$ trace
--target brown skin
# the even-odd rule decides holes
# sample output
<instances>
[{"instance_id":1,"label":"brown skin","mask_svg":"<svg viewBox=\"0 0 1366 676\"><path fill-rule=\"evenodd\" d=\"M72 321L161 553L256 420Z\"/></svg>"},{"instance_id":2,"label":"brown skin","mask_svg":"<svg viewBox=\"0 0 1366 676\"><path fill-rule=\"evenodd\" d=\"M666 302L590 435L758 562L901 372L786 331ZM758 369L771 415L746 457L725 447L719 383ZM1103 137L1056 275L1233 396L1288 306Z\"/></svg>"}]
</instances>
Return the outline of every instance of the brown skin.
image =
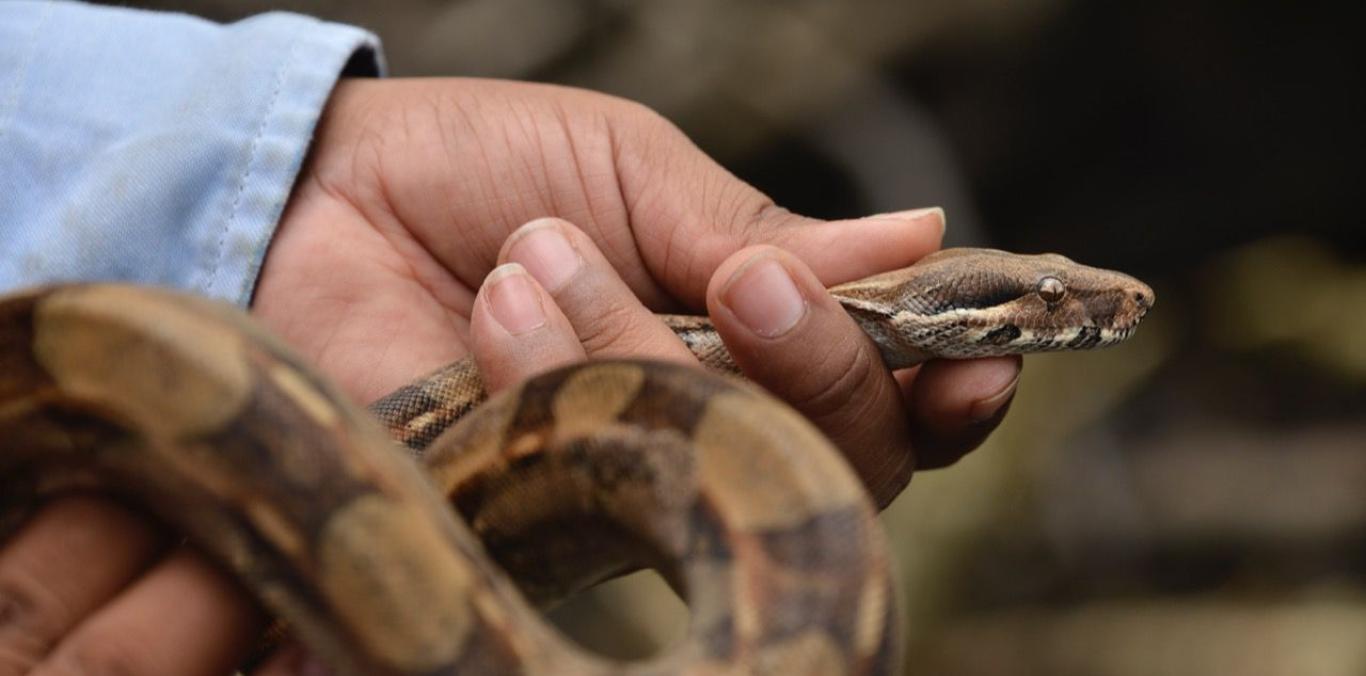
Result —
<instances>
[{"instance_id":1,"label":"brown skin","mask_svg":"<svg viewBox=\"0 0 1366 676\"><path fill-rule=\"evenodd\" d=\"M845 450L882 505L900 491L915 467L947 466L980 443L1004 415L1019 372L1019 358L935 363L895 374L886 373L870 345L823 287L904 266L938 248L944 222L935 211L828 223L791 215L711 161L669 123L641 106L599 94L550 86L479 80L359 80L340 83L322 119L310 162L301 175L261 274L253 312L358 401L369 401L423 373L473 351L493 390L560 363L589 356L646 356L687 361L692 358L668 330L650 316L651 311L708 311L744 372L810 417ZM100 499L54 502L0 551L0 674L124 673L193 675L225 673L249 648L262 620L250 601L197 555L168 545L137 516ZM779 333L756 334L743 319L743 284L774 284L771 274L758 283L740 273L767 260L776 261L803 301L795 322ZM519 226L548 215L566 220L532 225L555 228L567 238L582 263L566 278L508 239ZM531 272L501 294L479 290L486 275L501 262L520 262ZM513 335L499 322L500 310L523 311L529 294L545 321ZM270 663L261 673L295 673L297 654Z\"/></svg>"}]
</instances>

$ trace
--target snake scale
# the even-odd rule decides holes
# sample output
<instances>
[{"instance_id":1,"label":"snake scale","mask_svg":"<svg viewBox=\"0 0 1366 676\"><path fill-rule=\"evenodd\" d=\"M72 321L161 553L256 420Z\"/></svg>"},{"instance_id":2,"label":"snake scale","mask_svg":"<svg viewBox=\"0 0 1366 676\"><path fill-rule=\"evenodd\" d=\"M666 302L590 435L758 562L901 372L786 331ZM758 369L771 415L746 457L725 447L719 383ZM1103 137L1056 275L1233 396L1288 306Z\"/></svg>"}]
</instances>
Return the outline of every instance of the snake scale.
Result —
<instances>
[{"instance_id":1,"label":"snake scale","mask_svg":"<svg viewBox=\"0 0 1366 676\"><path fill-rule=\"evenodd\" d=\"M13 531L43 498L62 491L98 489L136 503L182 531L232 573L339 674L569 675L882 674L898 672L901 654L888 551L867 494L832 445L802 417L750 385L678 366L632 361L592 362L554 370L486 400L468 361L452 365L359 410L234 308L170 292L118 285L74 285L23 292L0 300L0 539ZM831 291L879 346L887 366L898 369L931 359L1097 347L1127 338L1153 301L1152 290L1127 275L1079 265L1057 255L1024 256L977 248L936 253L908 269L837 287ZM692 614L686 639L661 655L628 664L589 654L548 627L536 608L615 574L652 566L687 600ZM707 365L722 371L735 369L705 318L664 318ZM420 463L395 450L394 438L419 451Z\"/></svg>"}]
</instances>

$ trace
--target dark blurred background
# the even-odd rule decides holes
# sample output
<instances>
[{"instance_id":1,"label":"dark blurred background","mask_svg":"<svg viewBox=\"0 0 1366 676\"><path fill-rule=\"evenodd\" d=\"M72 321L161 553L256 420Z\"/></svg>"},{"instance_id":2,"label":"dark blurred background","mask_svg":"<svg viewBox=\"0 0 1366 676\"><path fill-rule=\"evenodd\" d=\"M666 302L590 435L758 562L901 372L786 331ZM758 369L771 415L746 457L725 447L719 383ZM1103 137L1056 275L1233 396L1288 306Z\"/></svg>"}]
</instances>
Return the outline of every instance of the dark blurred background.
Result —
<instances>
[{"instance_id":1,"label":"dark blurred background","mask_svg":"<svg viewBox=\"0 0 1366 676\"><path fill-rule=\"evenodd\" d=\"M794 210L817 216L848 216L937 204L949 210L949 242L1062 253L1090 263L1120 268L1153 283L1160 300L1134 342L1082 356L1031 357L1011 417L989 445L950 470L921 474L884 518L900 560L909 636L908 673L950 676L1366 675L1366 234L1362 208L1366 158L1363 3L1025 0L847 1L406 0L398 2L170 0L132 3L228 20L269 9L290 9L368 27L382 36L393 75L471 75L549 81L598 89L645 102L677 122L702 148ZM553 617L581 642L618 655L647 655L680 634L686 615L657 580L639 576L573 600Z\"/></svg>"}]
</instances>

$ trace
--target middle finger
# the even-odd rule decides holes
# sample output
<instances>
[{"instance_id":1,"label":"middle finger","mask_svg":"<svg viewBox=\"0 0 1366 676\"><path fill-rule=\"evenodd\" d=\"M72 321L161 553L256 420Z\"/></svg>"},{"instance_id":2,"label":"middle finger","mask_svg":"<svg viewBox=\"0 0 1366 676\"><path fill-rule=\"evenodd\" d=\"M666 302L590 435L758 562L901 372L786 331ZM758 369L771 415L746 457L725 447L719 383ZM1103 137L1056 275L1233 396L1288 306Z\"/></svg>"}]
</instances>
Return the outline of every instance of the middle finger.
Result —
<instances>
[{"instance_id":1,"label":"middle finger","mask_svg":"<svg viewBox=\"0 0 1366 676\"><path fill-rule=\"evenodd\" d=\"M566 221L553 218L544 218L526 224L512 234L500 252L500 262L519 262L552 297L572 325L588 356L600 358L620 357L649 358L694 365L698 362L678 337L641 302L587 235Z\"/></svg>"}]
</instances>

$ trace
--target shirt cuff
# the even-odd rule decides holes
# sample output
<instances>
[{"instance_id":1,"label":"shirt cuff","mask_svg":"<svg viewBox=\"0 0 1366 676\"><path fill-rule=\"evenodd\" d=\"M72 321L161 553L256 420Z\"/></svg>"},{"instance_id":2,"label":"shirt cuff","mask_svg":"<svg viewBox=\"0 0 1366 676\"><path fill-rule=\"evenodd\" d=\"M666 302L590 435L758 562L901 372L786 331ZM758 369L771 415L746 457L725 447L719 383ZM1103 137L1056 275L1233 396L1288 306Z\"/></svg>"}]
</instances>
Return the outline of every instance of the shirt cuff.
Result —
<instances>
[{"instance_id":1,"label":"shirt cuff","mask_svg":"<svg viewBox=\"0 0 1366 676\"><path fill-rule=\"evenodd\" d=\"M0 289L67 281L122 281L174 287L246 306L249 302L264 255L303 161L323 107L340 74L383 74L378 38L364 30L287 13L270 13L223 25L184 15L54 2L10 1L0 6Z\"/></svg>"}]
</instances>

